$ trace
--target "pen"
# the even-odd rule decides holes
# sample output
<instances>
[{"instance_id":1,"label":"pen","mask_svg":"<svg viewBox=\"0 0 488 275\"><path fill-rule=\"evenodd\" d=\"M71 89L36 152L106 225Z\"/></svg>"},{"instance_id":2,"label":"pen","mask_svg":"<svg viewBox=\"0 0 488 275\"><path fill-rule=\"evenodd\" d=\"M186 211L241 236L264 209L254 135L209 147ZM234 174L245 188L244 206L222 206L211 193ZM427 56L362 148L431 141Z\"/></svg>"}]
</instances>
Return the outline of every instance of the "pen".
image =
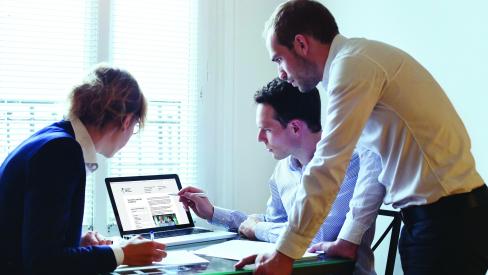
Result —
<instances>
[{"instance_id":1,"label":"pen","mask_svg":"<svg viewBox=\"0 0 488 275\"><path fill-rule=\"evenodd\" d=\"M195 195L202 198L207 198L207 197L206 193L201 192L197 193L186 192L191 194L194 195ZM181 196L175 193L170 193L167 195L174 196Z\"/></svg>"},{"instance_id":2,"label":"pen","mask_svg":"<svg viewBox=\"0 0 488 275\"><path fill-rule=\"evenodd\" d=\"M154 232L152 231L150 231L150 240L153 241L154 241Z\"/></svg>"}]
</instances>

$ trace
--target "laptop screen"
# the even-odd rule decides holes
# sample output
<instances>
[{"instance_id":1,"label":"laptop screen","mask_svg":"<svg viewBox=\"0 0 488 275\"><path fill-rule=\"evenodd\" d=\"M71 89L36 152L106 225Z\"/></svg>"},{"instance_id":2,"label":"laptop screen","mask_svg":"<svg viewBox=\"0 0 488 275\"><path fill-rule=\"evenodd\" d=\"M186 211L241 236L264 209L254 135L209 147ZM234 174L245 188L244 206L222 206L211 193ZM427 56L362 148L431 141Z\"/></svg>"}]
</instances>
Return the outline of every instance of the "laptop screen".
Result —
<instances>
[{"instance_id":1,"label":"laptop screen","mask_svg":"<svg viewBox=\"0 0 488 275\"><path fill-rule=\"evenodd\" d=\"M182 204L179 200L179 196L174 195L181 189L181 184L176 174L169 175L142 176L132 177L126 177L106 178L106 183L111 202L119 229L122 235L144 233L151 231L163 231L178 228L193 227L194 225L189 212L184 209Z\"/></svg>"}]
</instances>

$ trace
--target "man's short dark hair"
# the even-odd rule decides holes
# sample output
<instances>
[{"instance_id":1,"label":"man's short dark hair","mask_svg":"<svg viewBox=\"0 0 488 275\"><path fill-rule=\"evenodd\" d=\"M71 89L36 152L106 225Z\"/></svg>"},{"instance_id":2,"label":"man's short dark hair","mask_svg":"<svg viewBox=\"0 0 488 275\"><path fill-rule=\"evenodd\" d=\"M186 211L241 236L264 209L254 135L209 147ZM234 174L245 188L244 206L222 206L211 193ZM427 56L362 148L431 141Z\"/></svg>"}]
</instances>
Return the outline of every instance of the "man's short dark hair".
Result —
<instances>
[{"instance_id":1,"label":"man's short dark hair","mask_svg":"<svg viewBox=\"0 0 488 275\"><path fill-rule=\"evenodd\" d=\"M259 104L269 104L275 111L275 118L284 128L292 119L298 119L304 121L310 130L315 133L321 131L321 104L319 91L315 88L305 93L300 92L298 88L294 87L289 83L278 78L275 78L261 89L257 91L254 97L255 102Z\"/></svg>"},{"instance_id":2,"label":"man's short dark hair","mask_svg":"<svg viewBox=\"0 0 488 275\"><path fill-rule=\"evenodd\" d=\"M339 32L335 19L328 9L319 2L310 0L293 0L280 4L275 10L266 23L263 35L267 38L270 31L275 32L278 43L290 49L293 49L293 42L297 34L309 35L324 44L330 44L334 38Z\"/></svg>"}]
</instances>

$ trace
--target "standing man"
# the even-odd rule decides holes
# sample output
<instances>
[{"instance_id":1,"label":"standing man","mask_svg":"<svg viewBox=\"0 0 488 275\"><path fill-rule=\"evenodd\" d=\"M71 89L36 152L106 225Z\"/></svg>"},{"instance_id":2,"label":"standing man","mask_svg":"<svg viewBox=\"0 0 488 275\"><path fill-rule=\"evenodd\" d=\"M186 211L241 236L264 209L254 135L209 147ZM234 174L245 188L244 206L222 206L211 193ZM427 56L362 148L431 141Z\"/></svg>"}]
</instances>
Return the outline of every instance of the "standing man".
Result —
<instances>
[{"instance_id":1,"label":"standing man","mask_svg":"<svg viewBox=\"0 0 488 275\"><path fill-rule=\"evenodd\" d=\"M316 88L305 94L285 81L279 79L275 79L257 92L254 98L257 105L256 114L256 123L258 127L258 141L263 142L268 150L278 162L268 183L271 194L267 204L266 214L248 215L239 211L214 207L208 199L197 195L204 191L194 187L186 187L179 192L180 200L186 207L190 207L197 215L213 224L226 227L231 230L237 230L248 238L271 242L275 242L286 227L292 209L303 172L314 154L316 145L322 134L320 94ZM370 189L370 193L375 192L382 196L386 189L377 182L382 163L378 156L369 152L354 153L337 196L327 217L322 220L320 228L313 238L312 243L322 247L326 243L334 242L339 238L345 239L360 245L342 250L342 256L356 259L355 274L376 274L374 270L374 256L370 246L374 236L374 226L369 226L376 217L377 211L382 202L381 200L372 201L365 204L361 201L350 201L354 193L369 181L375 182ZM356 228L351 224L368 224L368 226ZM350 204L352 214L348 214Z\"/></svg>"},{"instance_id":2,"label":"standing man","mask_svg":"<svg viewBox=\"0 0 488 275\"><path fill-rule=\"evenodd\" d=\"M272 61L277 64L280 78L306 92L321 82L329 97L324 131L314 156L304 172L303 183L297 194L296 206L291 214L288 227L277 243L277 250L271 255L260 255L256 274L290 274L293 260L298 258L307 247L329 209L330 202L334 197L343 178L345 169L355 146L376 152L381 156L382 170L379 181L386 186L385 203L401 210L404 223L399 246L403 271L407 274L485 274L488 268L488 189L476 170L474 159L470 151L470 141L465 127L445 93L429 72L405 52L384 43L363 39L350 39L340 35L334 17L321 3L308 0L295 0L281 4L271 16L265 28L267 47ZM249 256L236 266L240 267L254 258Z\"/></svg>"}]
</instances>

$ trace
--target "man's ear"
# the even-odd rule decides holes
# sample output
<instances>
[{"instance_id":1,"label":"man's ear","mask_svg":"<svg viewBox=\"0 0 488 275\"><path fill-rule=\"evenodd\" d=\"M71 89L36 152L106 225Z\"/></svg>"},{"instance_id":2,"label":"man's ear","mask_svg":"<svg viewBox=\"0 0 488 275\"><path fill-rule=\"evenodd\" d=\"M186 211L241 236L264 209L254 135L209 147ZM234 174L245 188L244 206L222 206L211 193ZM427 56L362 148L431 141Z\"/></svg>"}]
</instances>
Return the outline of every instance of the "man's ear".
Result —
<instances>
[{"instance_id":1,"label":"man's ear","mask_svg":"<svg viewBox=\"0 0 488 275\"><path fill-rule=\"evenodd\" d=\"M290 121L289 124L290 129L292 130L294 134L300 134L303 126L303 122L297 119L294 119Z\"/></svg>"},{"instance_id":2,"label":"man's ear","mask_svg":"<svg viewBox=\"0 0 488 275\"><path fill-rule=\"evenodd\" d=\"M301 56L307 56L309 52L309 46L310 48L309 42L309 38L304 35L300 34L296 34L298 35L295 35L294 41L293 43L295 52Z\"/></svg>"}]
</instances>

